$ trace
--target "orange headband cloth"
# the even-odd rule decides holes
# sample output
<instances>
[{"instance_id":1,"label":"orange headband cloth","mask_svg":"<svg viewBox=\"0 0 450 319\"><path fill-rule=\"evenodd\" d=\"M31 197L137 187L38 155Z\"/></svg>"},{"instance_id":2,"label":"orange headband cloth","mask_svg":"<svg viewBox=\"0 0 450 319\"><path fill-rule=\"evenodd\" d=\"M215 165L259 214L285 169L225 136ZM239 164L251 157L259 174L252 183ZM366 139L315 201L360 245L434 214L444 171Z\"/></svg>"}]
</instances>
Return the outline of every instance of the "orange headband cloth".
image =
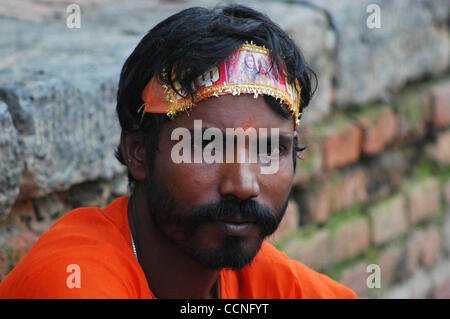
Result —
<instances>
[{"instance_id":1,"label":"orange headband cloth","mask_svg":"<svg viewBox=\"0 0 450 319\"><path fill-rule=\"evenodd\" d=\"M269 95L286 104L294 118L297 127L301 118L300 105L300 98L301 88L297 79L294 87L288 80L284 66L280 67L281 75L273 64L269 51L263 47L246 43L217 66L211 68L196 79L193 84L194 91L193 98L185 94L178 82L174 81L174 86L179 94L166 84L161 84L155 75L146 86L142 94L144 110L143 114L150 113L166 114L171 117L184 110L190 110L196 103L214 96L229 95L254 94L255 99L260 95Z\"/></svg>"}]
</instances>

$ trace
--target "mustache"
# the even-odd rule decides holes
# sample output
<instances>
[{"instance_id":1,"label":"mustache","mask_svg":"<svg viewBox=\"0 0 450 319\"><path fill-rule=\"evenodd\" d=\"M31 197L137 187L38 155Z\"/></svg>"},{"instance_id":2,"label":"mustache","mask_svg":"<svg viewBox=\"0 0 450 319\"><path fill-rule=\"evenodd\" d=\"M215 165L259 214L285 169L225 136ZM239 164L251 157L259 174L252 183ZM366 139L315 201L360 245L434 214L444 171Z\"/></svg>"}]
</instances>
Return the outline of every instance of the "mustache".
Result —
<instances>
[{"instance_id":1,"label":"mustache","mask_svg":"<svg viewBox=\"0 0 450 319\"><path fill-rule=\"evenodd\" d=\"M270 234L274 232L279 225L280 219L275 216L269 208L251 199L242 200L232 199L230 200L223 200L217 203L206 204L198 207L193 210L189 217L191 223L199 225L203 223L207 223L236 218L239 218L250 221L260 227L264 234Z\"/></svg>"}]
</instances>

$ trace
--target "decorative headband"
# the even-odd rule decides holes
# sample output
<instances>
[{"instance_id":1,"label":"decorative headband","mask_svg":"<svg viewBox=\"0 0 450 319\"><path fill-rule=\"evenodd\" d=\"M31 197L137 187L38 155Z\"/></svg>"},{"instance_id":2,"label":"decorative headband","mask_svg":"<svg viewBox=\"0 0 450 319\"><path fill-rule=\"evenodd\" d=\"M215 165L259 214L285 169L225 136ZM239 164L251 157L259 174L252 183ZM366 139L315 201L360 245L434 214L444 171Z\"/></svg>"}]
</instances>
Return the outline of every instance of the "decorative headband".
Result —
<instances>
[{"instance_id":1,"label":"decorative headband","mask_svg":"<svg viewBox=\"0 0 450 319\"><path fill-rule=\"evenodd\" d=\"M279 67L280 71L274 66L269 52L266 48L246 43L217 66L211 68L196 79L193 84L194 91L193 96L187 96L177 81L173 82L176 92L166 84L161 84L155 75L147 85L142 94L144 111L142 117L146 113L155 113L166 114L171 118L181 111L189 110L197 103L213 96L251 94L256 98L260 95L269 95L286 104L295 120L295 126L297 127L301 118L300 105L300 97L301 87L296 79L295 87L288 81L287 74L284 66Z\"/></svg>"}]
</instances>

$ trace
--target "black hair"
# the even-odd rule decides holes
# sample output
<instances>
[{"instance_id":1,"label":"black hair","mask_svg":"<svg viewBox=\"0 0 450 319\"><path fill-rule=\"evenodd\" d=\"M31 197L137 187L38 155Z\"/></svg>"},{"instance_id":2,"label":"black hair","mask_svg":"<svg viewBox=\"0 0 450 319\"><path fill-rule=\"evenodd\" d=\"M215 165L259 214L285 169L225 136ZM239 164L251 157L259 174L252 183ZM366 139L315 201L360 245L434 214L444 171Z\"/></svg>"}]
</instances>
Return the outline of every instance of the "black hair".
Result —
<instances>
[{"instance_id":1,"label":"black hair","mask_svg":"<svg viewBox=\"0 0 450 319\"><path fill-rule=\"evenodd\" d=\"M117 97L117 113L123 133L138 137L145 137L147 162L152 163L157 149L159 133L163 125L171 119L165 114L146 114L141 122L142 113L138 111L143 104L141 97L142 91L153 76L157 76L161 81L172 87L176 79L188 96L192 96L192 81L209 69L222 61L246 42L266 47L270 51L276 67L283 64L288 72L287 77L292 84L297 79L301 87L301 109L306 108L314 92L311 86L311 78L316 79L314 72L307 66L300 49L284 31L267 16L246 6L233 4L211 8L195 7L184 10L171 16L158 24L146 34L126 61L121 71ZM284 115L279 103L273 98L265 96L267 103L281 115ZM124 158L119 145L116 151L116 158L125 165ZM128 174L131 190L136 182L132 176ZM294 145L294 163L298 151L303 150ZM168 76L173 71L173 77Z\"/></svg>"}]
</instances>

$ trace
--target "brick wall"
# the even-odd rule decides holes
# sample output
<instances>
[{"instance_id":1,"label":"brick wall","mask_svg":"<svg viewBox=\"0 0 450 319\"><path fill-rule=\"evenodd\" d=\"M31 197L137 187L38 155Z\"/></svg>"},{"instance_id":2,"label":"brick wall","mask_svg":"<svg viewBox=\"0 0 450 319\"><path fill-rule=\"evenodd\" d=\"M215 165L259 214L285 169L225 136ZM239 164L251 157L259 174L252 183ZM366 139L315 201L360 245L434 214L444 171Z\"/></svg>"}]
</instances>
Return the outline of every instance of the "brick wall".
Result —
<instances>
[{"instance_id":1,"label":"brick wall","mask_svg":"<svg viewBox=\"0 0 450 319\"><path fill-rule=\"evenodd\" d=\"M300 144L308 146L298 162L298 172L291 202L282 226L271 241L291 257L327 274L354 289L361 297L404 298L450 298L450 271L446 269L450 261L450 83L446 78L439 81L410 85L405 89L393 95L389 103L371 104L354 110L336 111L326 120L300 130ZM365 281L374 272L367 269L370 264L380 265L381 288L369 288Z\"/></svg>"}]
</instances>

